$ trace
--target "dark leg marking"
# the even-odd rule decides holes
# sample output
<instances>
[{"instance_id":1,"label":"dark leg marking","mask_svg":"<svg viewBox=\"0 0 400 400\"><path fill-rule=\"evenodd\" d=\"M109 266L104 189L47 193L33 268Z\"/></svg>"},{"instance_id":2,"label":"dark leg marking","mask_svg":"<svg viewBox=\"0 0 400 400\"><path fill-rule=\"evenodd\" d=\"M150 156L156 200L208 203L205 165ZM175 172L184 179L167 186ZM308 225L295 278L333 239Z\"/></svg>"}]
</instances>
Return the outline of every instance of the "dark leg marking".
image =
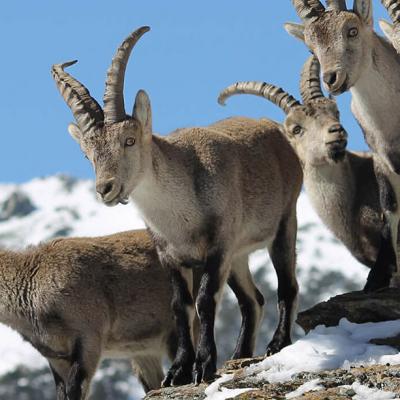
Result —
<instances>
[{"instance_id":1,"label":"dark leg marking","mask_svg":"<svg viewBox=\"0 0 400 400\"><path fill-rule=\"evenodd\" d=\"M364 287L364 292L370 292L389 286L392 275L396 267L396 256L394 251L390 227L388 222L384 216L385 220L381 235L381 242L377 258L375 263L368 275L366 284Z\"/></svg>"},{"instance_id":2,"label":"dark leg marking","mask_svg":"<svg viewBox=\"0 0 400 400\"><path fill-rule=\"evenodd\" d=\"M392 275L396 268L397 263L395 250L393 247L392 235L390 225L387 214L395 212L397 209L397 200L393 189L389 181L384 175L377 173L376 176L378 181L380 202L383 213L384 224L381 232L380 247L376 261L369 274L364 289L365 292L370 292L384 287L389 286Z\"/></svg>"},{"instance_id":3,"label":"dark leg marking","mask_svg":"<svg viewBox=\"0 0 400 400\"><path fill-rule=\"evenodd\" d=\"M281 222L270 252L270 256L278 278L278 325L272 339L267 348L266 354L271 355L276 353L291 343L291 335L292 317L298 292L298 287L295 276L295 238L289 237L288 226L288 221L284 218Z\"/></svg>"},{"instance_id":4,"label":"dark leg marking","mask_svg":"<svg viewBox=\"0 0 400 400\"><path fill-rule=\"evenodd\" d=\"M198 384L203 381L207 382L214 378L216 370L216 363L217 353L214 336L214 327L216 307L215 296L219 290L221 285L220 278L220 267L222 263L222 251L217 251L207 258L196 302L198 315L200 320L200 328L198 345L195 364L195 383Z\"/></svg>"},{"instance_id":5,"label":"dark leg marking","mask_svg":"<svg viewBox=\"0 0 400 400\"><path fill-rule=\"evenodd\" d=\"M256 318L257 314L256 305L254 304L254 300L243 288L233 274L231 274L228 280L228 284L234 293L238 301L242 317L242 321L239 336L234 353L231 359L249 358L253 356L254 346L255 345L254 340L256 333ZM264 298L257 288L256 295L256 300L259 306L264 306Z\"/></svg>"},{"instance_id":6,"label":"dark leg marking","mask_svg":"<svg viewBox=\"0 0 400 400\"><path fill-rule=\"evenodd\" d=\"M56 389L56 400L67 400L67 397L65 384L62 378L61 377L54 368L50 365L51 372L52 372L55 383Z\"/></svg>"},{"instance_id":7,"label":"dark leg marking","mask_svg":"<svg viewBox=\"0 0 400 400\"><path fill-rule=\"evenodd\" d=\"M71 359L72 363L68 376L66 384L66 391L68 400L81 400L82 394L82 384L84 380L87 376L83 363L83 359L82 354L83 350L82 345L82 341L79 339L77 339L74 347Z\"/></svg>"},{"instance_id":8,"label":"dark leg marking","mask_svg":"<svg viewBox=\"0 0 400 400\"><path fill-rule=\"evenodd\" d=\"M195 355L191 338L190 323L186 307L193 306L193 299L188 289L187 284L180 271L172 267L168 267L170 270L170 276L173 294L172 301L172 308L176 324L177 342L177 347L175 359L164 380L162 386L180 385L187 384L192 382L192 371Z\"/></svg>"}]
</instances>

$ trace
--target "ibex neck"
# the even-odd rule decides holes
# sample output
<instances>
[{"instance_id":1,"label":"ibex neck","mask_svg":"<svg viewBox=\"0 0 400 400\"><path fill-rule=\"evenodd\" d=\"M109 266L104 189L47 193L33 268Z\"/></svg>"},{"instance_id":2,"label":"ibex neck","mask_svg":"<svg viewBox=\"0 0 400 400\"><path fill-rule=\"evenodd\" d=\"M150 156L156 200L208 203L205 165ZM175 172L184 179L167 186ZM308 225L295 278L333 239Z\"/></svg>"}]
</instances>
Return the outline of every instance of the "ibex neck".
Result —
<instances>
[{"instance_id":1,"label":"ibex neck","mask_svg":"<svg viewBox=\"0 0 400 400\"><path fill-rule=\"evenodd\" d=\"M351 222L349 218L351 215L353 193L355 181L346 155L345 160L336 164L320 166L304 166L304 184L306 191L315 210L319 216L328 227L331 230L341 239L341 232L337 230L339 226L342 232L351 232Z\"/></svg>"},{"instance_id":2,"label":"ibex neck","mask_svg":"<svg viewBox=\"0 0 400 400\"><path fill-rule=\"evenodd\" d=\"M193 182L190 176L190 156L187 152L188 150L181 147L174 142L158 136L153 136L152 147L152 154L151 167L131 196L142 215L146 223L152 231L168 237L173 236L176 229L177 224L184 224L186 227L189 223L196 223L193 213L193 202L195 202L195 195L193 189Z\"/></svg>"},{"instance_id":3,"label":"ibex neck","mask_svg":"<svg viewBox=\"0 0 400 400\"><path fill-rule=\"evenodd\" d=\"M352 97L352 109L357 119L361 125L365 133L366 139L370 147L377 153L384 154L388 146L397 146L399 137L398 130L400 123L400 115L399 111L400 107L400 58L392 46L381 37L375 35L371 38L373 42L370 51L371 60L362 72L360 77L351 89Z\"/></svg>"}]
</instances>

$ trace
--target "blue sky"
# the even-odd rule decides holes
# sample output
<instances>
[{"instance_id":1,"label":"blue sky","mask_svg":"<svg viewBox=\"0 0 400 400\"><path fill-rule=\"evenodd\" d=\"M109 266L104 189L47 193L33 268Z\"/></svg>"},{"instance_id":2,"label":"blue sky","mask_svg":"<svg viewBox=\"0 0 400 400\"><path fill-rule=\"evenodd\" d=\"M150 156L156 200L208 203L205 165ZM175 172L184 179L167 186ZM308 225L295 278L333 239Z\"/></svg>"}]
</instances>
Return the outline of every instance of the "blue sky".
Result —
<instances>
[{"instance_id":1,"label":"blue sky","mask_svg":"<svg viewBox=\"0 0 400 400\"><path fill-rule=\"evenodd\" d=\"M45 176L60 172L87 178L93 177L92 168L67 132L67 126L74 118L57 91L50 74L51 64L78 58L79 62L68 70L88 87L102 105L105 74L115 50L123 39L138 26L148 25L152 28L136 46L128 66L125 87L126 108L129 113L137 90L143 88L150 94L153 110L153 126L155 133L166 134L179 127L208 124L232 115L261 116L283 121L283 114L278 108L261 99L245 96L231 99L226 107L219 106L216 101L219 90L238 80L263 80L282 86L297 96L299 75L303 63L309 54L303 44L288 35L283 28L284 21L298 21L290 0L211 0L193 1L80 0L58 1L42 0L38 1L8 1L2 3L0 13L0 29L2 60L0 66L2 93L0 101L2 128L2 141L0 161L1 182L21 182L39 176ZM339 97L343 123L350 134L350 149L366 149L362 135L349 110L349 94ZM386 17L386 13L378 0L374 0L374 19Z\"/></svg>"}]
</instances>

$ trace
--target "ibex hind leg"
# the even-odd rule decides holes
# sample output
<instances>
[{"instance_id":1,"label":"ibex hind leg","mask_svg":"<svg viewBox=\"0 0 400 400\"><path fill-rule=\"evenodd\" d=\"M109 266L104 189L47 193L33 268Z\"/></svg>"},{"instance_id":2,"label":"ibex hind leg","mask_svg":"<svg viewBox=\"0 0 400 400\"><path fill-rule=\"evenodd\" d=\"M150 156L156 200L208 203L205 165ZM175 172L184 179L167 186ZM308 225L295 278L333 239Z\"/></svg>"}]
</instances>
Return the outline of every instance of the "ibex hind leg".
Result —
<instances>
[{"instance_id":1,"label":"ibex hind leg","mask_svg":"<svg viewBox=\"0 0 400 400\"><path fill-rule=\"evenodd\" d=\"M80 339L76 341L71 358L71 364L66 382L66 391L68 400L86 400L89 395L91 381L95 373L101 357L101 344L100 340L94 340L92 339L87 341Z\"/></svg>"},{"instance_id":2,"label":"ibex hind leg","mask_svg":"<svg viewBox=\"0 0 400 400\"><path fill-rule=\"evenodd\" d=\"M239 335L232 359L248 358L253 356L255 346L259 327L263 317L263 313L264 297L254 284L248 265L248 254L234 258L232 265L232 269L228 281L230 287L234 293L238 301L242 317L242 321Z\"/></svg>"},{"instance_id":3,"label":"ibex hind leg","mask_svg":"<svg viewBox=\"0 0 400 400\"><path fill-rule=\"evenodd\" d=\"M50 367L54 380L56 388L56 400L67 400L66 386L66 382L70 366L68 361L64 360L50 360L49 363Z\"/></svg>"},{"instance_id":4,"label":"ibex hind leg","mask_svg":"<svg viewBox=\"0 0 400 400\"><path fill-rule=\"evenodd\" d=\"M266 355L271 355L277 353L283 348L291 343L291 333L292 325L297 309L297 304L298 286L295 273L296 259L296 254L295 249L296 239L297 223L295 211L291 209L291 212L281 220L276 236L269 248L269 253L278 278L278 325L272 339L267 348Z\"/></svg>"},{"instance_id":5,"label":"ibex hind leg","mask_svg":"<svg viewBox=\"0 0 400 400\"><path fill-rule=\"evenodd\" d=\"M157 389L161 387L161 383L164 377L162 366L161 354L157 356L149 354L138 356L133 358L131 362L134 373L138 378L142 385L146 393L151 390Z\"/></svg>"}]
</instances>

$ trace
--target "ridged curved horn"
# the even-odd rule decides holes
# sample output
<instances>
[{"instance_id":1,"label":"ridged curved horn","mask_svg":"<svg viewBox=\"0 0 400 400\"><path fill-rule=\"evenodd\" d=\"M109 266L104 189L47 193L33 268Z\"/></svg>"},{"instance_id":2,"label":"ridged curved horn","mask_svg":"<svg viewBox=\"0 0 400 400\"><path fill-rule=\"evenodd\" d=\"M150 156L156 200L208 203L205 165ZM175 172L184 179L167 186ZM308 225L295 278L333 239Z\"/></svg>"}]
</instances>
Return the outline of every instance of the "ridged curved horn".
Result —
<instances>
[{"instance_id":1,"label":"ridged curved horn","mask_svg":"<svg viewBox=\"0 0 400 400\"><path fill-rule=\"evenodd\" d=\"M383 5L387 10L392 20L397 25L400 21L400 0L381 0L381 1Z\"/></svg>"},{"instance_id":2,"label":"ridged curved horn","mask_svg":"<svg viewBox=\"0 0 400 400\"><path fill-rule=\"evenodd\" d=\"M304 104L308 104L310 101L325 97L322 90L321 86L320 73L320 65L317 58L311 55L305 63L302 70L301 77L300 86L300 90L302 98Z\"/></svg>"},{"instance_id":3,"label":"ridged curved horn","mask_svg":"<svg viewBox=\"0 0 400 400\"><path fill-rule=\"evenodd\" d=\"M301 104L293 97L281 88L264 82L253 82L238 82L229 86L221 92L218 98L218 103L225 106L225 100L233 95L244 94L251 94L265 98L281 108L286 114L292 108Z\"/></svg>"},{"instance_id":4,"label":"ridged curved horn","mask_svg":"<svg viewBox=\"0 0 400 400\"><path fill-rule=\"evenodd\" d=\"M77 59L69 62L53 65L51 70L52 76L60 93L71 110L81 131L85 133L104 123L104 115L101 107L94 98L91 97L90 93L86 87L68 73L63 69L76 63Z\"/></svg>"},{"instance_id":5,"label":"ridged curved horn","mask_svg":"<svg viewBox=\"0 0 400 400\"><path fill-rule=\"evenodd\" d=\"M320 16L325 10L324 6L322 4L319 0L292 0L292 2L294 6L299 17L303 20L309 19L311 18Z\"/></svg>"},{"instance_id":6,"label":"ridged curved horn","mask_svg":"<svg viewBox=\"0 0 400 400\"><path fill-rule=\"evenodd\" d=\"M143 34L150 30L149 26L144 26L131 33L122 43L117 50L110 67L107 72L107 77L105 91L103 99L104 101L105 124L109 124L122 121L126 119L123 94L125 73L128 60L134 46Z\"/></svg>"},{"instance_id":7,"label":"ridged curved horn","mask_svg":"<svg viewBox=\"0 0 400 400\"><path fill-rule=\"evenodd\" d=\"M340 11L347 10L346 1L347 0L326 0L327 6L328 9L333 10L338 10Z\"/></svg>"}]
</instances>

